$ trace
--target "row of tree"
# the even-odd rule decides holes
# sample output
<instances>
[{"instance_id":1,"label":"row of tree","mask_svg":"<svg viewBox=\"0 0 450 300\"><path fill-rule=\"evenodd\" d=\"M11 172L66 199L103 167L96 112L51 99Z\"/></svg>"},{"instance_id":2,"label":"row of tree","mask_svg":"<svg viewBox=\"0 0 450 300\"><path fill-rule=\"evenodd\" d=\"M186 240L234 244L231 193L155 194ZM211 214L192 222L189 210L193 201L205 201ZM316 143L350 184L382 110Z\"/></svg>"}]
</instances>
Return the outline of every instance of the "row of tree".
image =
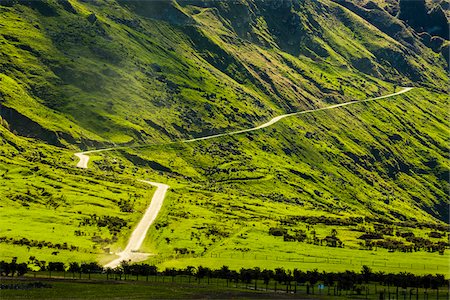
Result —
<instances>
[{"instance_id":1,"label":"row of tree","mask_svg":"<svg viewBox=\"0 0 450 300\"><path fill-rule=\"evenodd\" d=\"M41 271L58 272L69 272L74 274L106 274L107 278L124 279L130 276L142 277L156 276L169 276L173 278L177 276L192 276L199 281L204 278L218 278L237 283L256 284L258 280L263 281L266 286L271 282L287 285L306 285L311 288L312 293L314 293L314 287L320 283L328 287L335 287L339 290L354 290L357 285L372 282L384 285L405 288L410 287L414 288L437 289L449 283L443 275L416 275L404 272L396 273L373 272L369 267L363 266L360 272L351 271L339 272L320 272L316 269L311 271L293 270L287 270L283 268L272 270L256 268L242 268L238 271L225 266L219 269L212 269L205 267L188 267L180 269L170 268L159 270L156 266L147 264L131 264L124 261L121 265L115 268L104 268L97 263L82 263L72 262L67 265L61 262L52 262L41 264ZM16 258L10 263L0 261L0 275L5 276L23 276L28 270L26 263L18 263Z\"/></svg>"}]
</instances>

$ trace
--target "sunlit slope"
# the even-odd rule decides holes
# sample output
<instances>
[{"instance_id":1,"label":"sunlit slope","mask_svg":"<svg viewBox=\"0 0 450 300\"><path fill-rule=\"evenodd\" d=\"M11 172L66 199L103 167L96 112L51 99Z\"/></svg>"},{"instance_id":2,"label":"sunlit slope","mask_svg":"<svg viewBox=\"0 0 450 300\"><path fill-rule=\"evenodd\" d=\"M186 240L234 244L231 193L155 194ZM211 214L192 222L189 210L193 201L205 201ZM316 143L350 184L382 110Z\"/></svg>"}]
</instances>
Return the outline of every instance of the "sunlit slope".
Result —
<instances>
[{"instance_id":1,"label":"sunlit slope","mask_svg":"<svg viewBox=\"0 0 450 300\"><path fill-rule=\"evenodd\" d=\"M0 1L0 171L1 257L26 259L32 254L46 261L114 260L110 252L120 252L151 197L152 190L136 182L143 179L171 185L164 205L141 250L158 254L154 261L177 266L206 261L216 254L252 254L254 265L274 267L277 262L257 262L255 256L267 257L279 250L284 258L313 251L321 257L362 255L371 265L370 256L386 257L388 249L371 250L359 236L381 230L388 232L379 239L409 249L413 244L408 233L439 246L429 253L423 248L411 256L398 250L389 260L400 260L410 265L427 256L434 270L448 258L448 249L440 256L439 251L449 245L445 222L448 218L448 128L447 65L442 54L425 45L419 34L398 18L362 1L309 1L236 1L233 6L224 1L69 1ZM278 115L397 92L407 85L415 88L401 96L288 118L259 131L191 143L164 143L258 126ZM304 229L309 239L326 237L336 228L345 248L333 248L311 243L284 241L284 237L269 234L270 228L280 228L292 236ZM145 147L90 153L89 170L76 169L75 151L116 146L153 145ZM180 254L183 262L172 258Z\"/></svg>"},{"instance_id":2,"label":"sunlit slope","mask_svg":"<svg viewBox=\"0 0 450 300\"><path fill-rule=\"evenodd\" d=\"M255 124L279 113L320 106L328 102L335 102L381 94L388 91L395 85L420 84L442 88L446 79L443 58L417 42L411 50L339 4L325 1L286 2L282 5L268 4L257 1L243 1L232 6L219 2L182 1L178 3L168 1L120 2L86 1L2 2L0 8L2 13L1 28L2 104L14 111L1 113L20 134L37 137L53 144L75 144L82 147L116 143L142 143L196 136ZM34 125L23 129L17 119L24 119Z\"/></svg>"},{"instance_id":3,"label":"sunlit slope","mask_svg":"<svg viewBox=\"0 0 450 300\"><path fill-rule=\"evenodd\" d=\"M71 153L32 140L14 136L5 126L4 120L0 119L0 239L0 255L2 260L18 257L22 261L27 261L31 255L45 261L54 260L65 261L96 260L105 252L103 248L113 244L123 248L128 238L128 231L133 228L146 208L153 192L151 187L122 177L117 173L106 175L99 172L84 172L73 167L74 161Z\"/></svg>"},{"instance_id":4,"label":"sunlit slope","mask_svg":"<svg viewBox=\"0 0 450 300\"><path fill-rule=\"evenodd\" d=\"M357 256L372 265L372 260L385 260L392 265L397 262L408 263L408 271L410 265L419 263L426 255L437 266L443 266L448 256L423 252L389 255L385 249L367 251L359 237L367 233L384 232L378 239L397 241L407 246L414 244L399 234L410 232L418 239L447 243L446 224L448 217L448 177L449 163L447 158L448 128L445 124L448 97L417 88L411 93L389 99L357 104L343 108L287 118L270 127L249 133L185 144L178 144L126 150L102 154L104 161L99 163L99 167L115 158L131 168L136 164L145 170L135 176L156 178L171 185L172 189L155 227L151 228L147 249L160 254L165 266L185 266L196 262L208 265L220 264L223 259L235 266L240 256L246 257L248 267L262 264L277 265L273 257L295 257L299 260L308 255L320 259L330 256L344 258L349 255ZM336 229L345 245L343 251L306 243L284 242L282 237L271 237L269 228L285 228L294 237L298 230L303 231L311 238L314 231L320 240L329 235L332 229ZM179 255L179 249L186 249L199 256ZM436 230L442 233L440 240L431 238L430 232ZM384 233L388 227L393 233ZM339 269L349 266L332 266Z\"/></svg>"},{"instance_id":5,"label":"sunlit slope","mask_svg":"<svg viewBox=\"0 0 450 300\"><path fill-rule=\"evenodd\" d=\"M162 171L183 181L182 176L190 182L208 186L224 193L243 193L248 196L274 201L280 198L284 202L331 213L354 214L389 221L434 222L445 221L448 217L447 199L449 166L447 158L448 128L445 124L447 97L421 89L416 89L408 94L374 102L356 104L352 106L290 117L262 130L239 135L186 144L158 146L128 150L138 156L124 155L134 163L144 166L151 166L150 162L161 164L154 171Z\"/></svg>"}]
</instances>

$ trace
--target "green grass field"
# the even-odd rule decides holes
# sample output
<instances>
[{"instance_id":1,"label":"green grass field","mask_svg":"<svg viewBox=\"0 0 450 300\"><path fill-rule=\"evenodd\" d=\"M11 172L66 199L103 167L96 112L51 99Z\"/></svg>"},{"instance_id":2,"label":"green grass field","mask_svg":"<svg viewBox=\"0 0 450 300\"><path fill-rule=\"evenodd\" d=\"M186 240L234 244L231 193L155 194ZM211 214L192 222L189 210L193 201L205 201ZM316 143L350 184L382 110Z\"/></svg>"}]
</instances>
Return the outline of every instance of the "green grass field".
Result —
<instances>
[{"instance_id":1,"label":"green grass field","mask_svg":"<svg viewBox=\"0 0 450 300\"><path fill-rule=\"evenodd\" d=\"M89 298L104 299L121 299L125 298L130 299L196 299L203 298L207 295L209 299L235 298L244 299L265 298L271 298L272 294L254 292L237 289L225 288L214 286L196 286L177 284L173 285L160 283L156 284L132 283L93 283L83 282L77 283L69 282L55 282L49 281L53 288L46 288L23 291L2 291L2 299L21 299L25 298L34 299L85 299ZM280 295L280 298L294 298L284 295Z\"/></svg>"},{"instance_id":2,"label":"green grass field","mask_svg":"<svg viewBox=\"0 0 450 300\"><path fill-rule=\"evenodd\" d=\"M89 298L104 299L198 299L264 299L268 298L285 299L329 299L331 294L334 299L355 299L363 297L365 299L379 299L380 292L384 292L386 297L396 297L398 289L373 283L359 285L363 291L358 295L355 291L342 291L339 296L334 289L326 287L322 289L316 287L313 294L311 288L308 295L306 285L289 286L271 281L267 286L260 279L256 284L257 291L255 291L255 282L248 284L231 282L221 279L203 279L199 282L192 277L182 276L173 277L163 276L144 278L129 277L126 281L106 280L105 275L92 276L90 280L86 278L76 279L70 279L71 274L65 274L66 279L56 279L57 275L63 277L63 274L54 274L53 279L49 279L47 274L37 274L35 278L29 277L21 280L13 279L3 280L1 284L16 284L21 285L39 283L48 285L47 287L24 290L2 290L2 299L67 299L85 299ZM448 299L448 288L442 287L438 291L431 289L399 289L398 297L407 297L411 296L415 299Z\"/></svg>"}]
</instances>

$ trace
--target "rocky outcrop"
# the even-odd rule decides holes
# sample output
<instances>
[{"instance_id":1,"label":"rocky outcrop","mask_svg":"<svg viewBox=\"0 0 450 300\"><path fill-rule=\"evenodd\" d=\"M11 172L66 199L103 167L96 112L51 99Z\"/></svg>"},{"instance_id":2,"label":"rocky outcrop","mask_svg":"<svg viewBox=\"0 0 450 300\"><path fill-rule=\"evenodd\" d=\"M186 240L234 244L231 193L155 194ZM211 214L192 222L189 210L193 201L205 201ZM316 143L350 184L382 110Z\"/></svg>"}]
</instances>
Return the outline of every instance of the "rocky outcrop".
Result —
<instances>
[{"instance_id":1,"label":"rocky outcrop","mask_svg":"<svg viewBox=\"0 0 450 300\"><path fill-rule=\"evenodd\" d=\"M449 34L448 21L446 16L441 6L437 5L429 11L426 5L425 0L418 0L414 1L406 0L400 0L399 5L400 9L399 14L399 18L404 21L418 32L427 32L433 36L438 36L447 40L449 40Z\"/></svg>"},{"instance_id":2,"label":"rocky outcrop","mask_svg":"<svg viewBox=\"0 0 450 300\"><path fill-rule=\"evenodd\" d=\"M19 135L27 137L36 138L44 141L52 145L62 147L63 145L59 139L58 133L45 128L43 126L24 115L20 113L16 110L12 108L2 105L0 105L0 114L2 118L8 122L11 131L12 131Z\"/></svg>"}]
</instances>

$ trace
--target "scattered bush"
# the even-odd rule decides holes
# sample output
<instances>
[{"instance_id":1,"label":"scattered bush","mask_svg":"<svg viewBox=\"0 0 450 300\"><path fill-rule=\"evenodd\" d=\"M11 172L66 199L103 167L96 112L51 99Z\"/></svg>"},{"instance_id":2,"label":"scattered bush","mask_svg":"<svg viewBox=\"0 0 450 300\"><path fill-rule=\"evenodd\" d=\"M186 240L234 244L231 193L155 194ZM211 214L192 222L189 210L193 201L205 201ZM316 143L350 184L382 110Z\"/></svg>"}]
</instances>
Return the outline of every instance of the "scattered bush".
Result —
<instances>
[{"instance_id":1,"label":"scattered bush","mask_svg":"<svg viewBox=\"0 0 450 300\"><path fill-rule=\"evenodd\" d=\"M273 236L285 236L283 235L287 234L287 229L279 227L272 227L270 228L269 229L269 234Z\"/></svg>"}]
</instances>

